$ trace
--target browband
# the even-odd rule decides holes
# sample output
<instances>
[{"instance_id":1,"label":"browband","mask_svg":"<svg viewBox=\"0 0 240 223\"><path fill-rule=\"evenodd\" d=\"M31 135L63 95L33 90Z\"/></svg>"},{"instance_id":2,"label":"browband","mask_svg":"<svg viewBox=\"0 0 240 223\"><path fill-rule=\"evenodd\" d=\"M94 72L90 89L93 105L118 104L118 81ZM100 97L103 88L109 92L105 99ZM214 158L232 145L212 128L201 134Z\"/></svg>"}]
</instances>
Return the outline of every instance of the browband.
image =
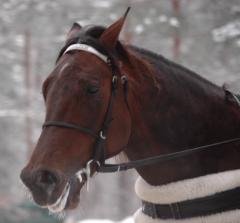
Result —
<instances>
[{"instance_id":1,"label":"browband","mask_svg":"<svg viewBox=\"0 0 240 223\"><path fill-rule=\"evenodd\" d=\"M75 43L77 44L73 44L68 47L63 54L63 55L70 51L77 50L88 52L95 55L96 56L102 60L107 63L108 59L108 57L98 51L94 48L88 45L80 43Z\"/></svg>"}]
</instances>

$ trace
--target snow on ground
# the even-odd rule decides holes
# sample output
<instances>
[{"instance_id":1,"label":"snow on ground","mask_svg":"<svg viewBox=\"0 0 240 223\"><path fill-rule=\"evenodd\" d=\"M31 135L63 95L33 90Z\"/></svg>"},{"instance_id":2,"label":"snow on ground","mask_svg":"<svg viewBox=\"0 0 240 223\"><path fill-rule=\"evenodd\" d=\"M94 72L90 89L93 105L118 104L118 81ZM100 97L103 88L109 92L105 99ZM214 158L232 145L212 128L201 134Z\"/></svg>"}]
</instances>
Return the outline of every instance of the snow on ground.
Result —
<instances>
[{"instance_id":1,"label":"snow on ground","mask_svg":"<svg viewBox=\"0 0 240 223\"><path fill-rule=\"evenodd\" d=\"M223 26L213 30L212 32L214 41L219 42L223 42L227 40L235 38L240 36L240 21L238 20L234 21L232 21Z\"/></svg>"},{"instance_id":2,"label":"snow on ground","mask_svg":"<svg viewBox=\"0 0 240 223\"><path fill-rule=\"evenodd\" d=\"M118 222L114 221L105 219L104 220L94 219L90 219L81 221L77 221L77 222L70 219L69 219L64 223L134 223L134 222L133 218L129 217L130 218L127 218L122 221L116 221Z\"/></svg>"}]
</instances>

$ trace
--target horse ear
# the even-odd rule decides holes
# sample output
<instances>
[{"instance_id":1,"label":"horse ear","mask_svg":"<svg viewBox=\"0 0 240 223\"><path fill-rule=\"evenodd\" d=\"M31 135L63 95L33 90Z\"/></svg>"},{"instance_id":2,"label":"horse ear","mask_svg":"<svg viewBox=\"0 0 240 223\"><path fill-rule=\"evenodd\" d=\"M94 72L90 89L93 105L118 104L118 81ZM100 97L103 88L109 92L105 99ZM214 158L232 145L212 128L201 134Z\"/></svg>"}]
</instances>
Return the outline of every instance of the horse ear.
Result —
<instances>
[{"instance_id":1,"label":"horse ear","mask_svg":"<svg viewBox=\"0 0 240 223\"><path fill-rule=\"evenodd\" d=\"M78 23L74 23L68 33L66 38L66 42L69 40L78 36L79 32L81 29L82 28L80 24Z\"/></svg>"},{"instance_id":2,"label":"horse ear","mask_svg":"<svg viewBox=\"0 0 240 223\"><path fill-rule=\"evenodd\" d=\"M124 15L105 30L102 34L99 39L102 44L103 42L103 45L110 49L114 49L118 40L119 36L124 24L125 20L130 9L130 7L128 7Z\"/></svg>"}]
</instances>

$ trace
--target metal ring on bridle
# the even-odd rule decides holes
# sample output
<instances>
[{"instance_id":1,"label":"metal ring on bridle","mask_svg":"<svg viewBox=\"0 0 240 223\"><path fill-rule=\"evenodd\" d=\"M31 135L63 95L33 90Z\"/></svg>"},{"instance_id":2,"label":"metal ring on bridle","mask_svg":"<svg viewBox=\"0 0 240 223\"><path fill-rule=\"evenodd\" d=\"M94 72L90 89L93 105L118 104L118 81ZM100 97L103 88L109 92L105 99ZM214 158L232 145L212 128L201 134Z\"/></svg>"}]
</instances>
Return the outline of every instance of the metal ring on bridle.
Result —
<instances>
[{"instance_id":1,"label":"metal ring on bridle","mask_svg":"<svg viewBox=\"0 0 240 223\"><path fill-rule=\"evenodd\" d=\"M126 84L124 83L128 80L126 75L122 75L124 76L121 76L121 80L122 84Z\"/></svg>"},{"instance_id":2,"label":"metal ring on bridle","mask_svg":"<svg viewBox=\"0 0 240 223\"><path fill-rule=\"evenodd\" d=\"M112 83L116 83L117 81L117 75L114 75L112 79Z\"/></svg>"},{"instance_id":3,"label":"metal ring on bridle","mask_svg":"<svg viewBox=\"0 0 240 223\"><path fill-rule=\"evenodd\" d=\"M94 161L96 163L99 168L100 166L101 165L99 161L92 159L87 162L86 167L92 166L91 165Z\"/></svg>"},{"instance_id":4,"label":"metal ring on bridle","mask_svg":"<svg viewBox=\"0 0 240 223\"><path fill-rule=\"evenodd\" d=\"M107 137L103 134L103 131L100 131L100 138L104 140L106 140Z\"/></svg>"}]
</instances>

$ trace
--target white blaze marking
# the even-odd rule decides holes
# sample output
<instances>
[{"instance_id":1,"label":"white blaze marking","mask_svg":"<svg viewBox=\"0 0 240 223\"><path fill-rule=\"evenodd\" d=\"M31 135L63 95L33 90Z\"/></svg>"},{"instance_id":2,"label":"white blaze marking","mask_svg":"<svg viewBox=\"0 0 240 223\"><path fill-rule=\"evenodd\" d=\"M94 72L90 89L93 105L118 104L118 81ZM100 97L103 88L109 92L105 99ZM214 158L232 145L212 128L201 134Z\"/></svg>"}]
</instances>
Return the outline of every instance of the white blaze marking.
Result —
<instances>
[{"instance_id":1,"label":"white blaze marking","mask_svg":"<svg viewBox=\"0 0 240 223\"><path fill-rule=\"evenodd\" d=\"M65 64L61 67L59 74L60 72L60 74L63 73L64 69L65 69L71 64L67 63Z\"/></svg>"}]
</instances>

